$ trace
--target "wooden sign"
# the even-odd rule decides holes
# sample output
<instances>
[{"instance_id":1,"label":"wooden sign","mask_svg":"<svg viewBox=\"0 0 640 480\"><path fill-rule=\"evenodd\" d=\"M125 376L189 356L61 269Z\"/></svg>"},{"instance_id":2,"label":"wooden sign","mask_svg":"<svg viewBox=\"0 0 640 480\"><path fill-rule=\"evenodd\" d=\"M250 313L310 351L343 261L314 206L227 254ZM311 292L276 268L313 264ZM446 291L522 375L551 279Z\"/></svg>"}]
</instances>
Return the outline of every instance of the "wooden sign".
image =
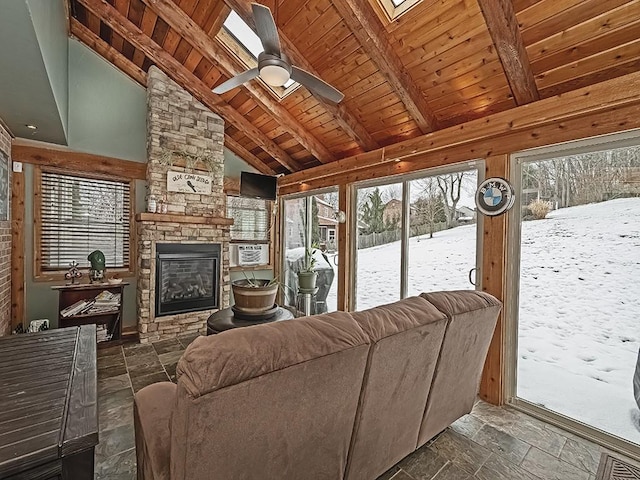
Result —
<instances>
[{"instance_id":1,"label":"wooden sign","mask_svg":"<svg viewBox=\"0 0 640 480\"><path fill-rule=\"evenodd\" d=\"M212 177L201 175L183 172L167 171L167 191L172 192L188 193L197 194L210 195L212 186Z\"/></svg>"}]
</instances>

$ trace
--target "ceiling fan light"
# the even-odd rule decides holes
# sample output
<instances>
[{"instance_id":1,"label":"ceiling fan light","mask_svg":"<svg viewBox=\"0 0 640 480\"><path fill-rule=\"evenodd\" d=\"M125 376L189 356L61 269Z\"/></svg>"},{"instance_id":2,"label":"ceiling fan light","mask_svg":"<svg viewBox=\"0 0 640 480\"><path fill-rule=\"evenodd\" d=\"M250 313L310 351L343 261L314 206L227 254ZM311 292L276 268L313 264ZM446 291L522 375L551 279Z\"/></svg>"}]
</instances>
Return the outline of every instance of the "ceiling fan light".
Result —
<instances>
[{"instance_id":1,"label":"ceiling fan light","mask_svg":"<svg viewBox=\"0 0 640 480\"><path fill-rule=\"evenodd\" d=\"M290 73L285 68L275 65L266 65L260 69L260 77L269 85L275 87L280 87L284 85L290 78Z\"/></svg>"}]
</instances>

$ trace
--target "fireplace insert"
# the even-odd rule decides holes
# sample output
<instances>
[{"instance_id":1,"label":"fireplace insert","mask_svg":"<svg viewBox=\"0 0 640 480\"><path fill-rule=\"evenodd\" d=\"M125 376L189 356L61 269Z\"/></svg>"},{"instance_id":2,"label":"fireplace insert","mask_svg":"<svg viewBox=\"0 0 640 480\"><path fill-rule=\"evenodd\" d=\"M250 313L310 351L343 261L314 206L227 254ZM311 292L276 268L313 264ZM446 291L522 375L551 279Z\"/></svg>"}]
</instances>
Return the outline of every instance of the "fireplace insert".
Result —
<instances>
[{"instance_id":1,"label":"fireplace insert","mask_svg":"<svg viewBox=\"0 0 640 480\"><path fill-rule=\"evenodd\" d=\"M181 313L214 309L219 307L220 261L220 244L166 244L156 244L156 280L155 313L156 317Z\"/></svg>"}]
</instances>

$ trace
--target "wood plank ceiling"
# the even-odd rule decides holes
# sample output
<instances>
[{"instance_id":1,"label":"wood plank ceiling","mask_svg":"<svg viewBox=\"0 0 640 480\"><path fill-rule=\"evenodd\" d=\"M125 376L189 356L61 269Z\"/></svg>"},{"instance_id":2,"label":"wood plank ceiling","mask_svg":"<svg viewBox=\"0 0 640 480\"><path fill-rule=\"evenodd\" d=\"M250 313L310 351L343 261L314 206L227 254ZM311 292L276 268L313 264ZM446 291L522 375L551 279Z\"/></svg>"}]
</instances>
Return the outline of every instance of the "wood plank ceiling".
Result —
<instances>
[{"instance_id":1,"label":"wood plank ceiling","mask_svg":"<svg viewBox=\"0 0 640 480\"><path fill-rule=\"evenodd\" d=\"M263 0L273 11L284 49L293 63L321 77L346 94L339 106L312 96L303 86L281 100L270 89L255 81L219 96L210 89L246 67L217 37L232 8L252 26L249 0L70 0L71 34L144 86L148 68L154 64L225 119L225 145L264 173L290 173L385 146L430 132L636 71L640 66L640 0L424 0L394 21L390 21L376 0Z\"/></svg>"}]
</instances>

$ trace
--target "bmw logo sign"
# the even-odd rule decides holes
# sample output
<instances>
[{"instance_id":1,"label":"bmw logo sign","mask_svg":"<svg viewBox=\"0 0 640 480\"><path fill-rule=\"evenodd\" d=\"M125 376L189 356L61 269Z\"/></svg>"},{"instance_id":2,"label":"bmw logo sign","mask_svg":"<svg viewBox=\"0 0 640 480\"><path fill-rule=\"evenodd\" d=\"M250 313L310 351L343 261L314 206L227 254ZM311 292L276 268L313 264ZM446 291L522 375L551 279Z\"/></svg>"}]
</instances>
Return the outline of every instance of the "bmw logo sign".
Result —
<instances>
[{"instance_id":1,"label":"bmw logo sign","mask_svg":"<svg viewBox=\"0 0 640 480\"><path fill-rule=\"evenodd\" d=\"M505 179L498 177L493 177L486 180L480 184L476 193L475 199L478 210L483 214L489 216L496 216L505 212L511 208L515 201L515 193L510 183Z\"/></svg>"}]
</instances>

